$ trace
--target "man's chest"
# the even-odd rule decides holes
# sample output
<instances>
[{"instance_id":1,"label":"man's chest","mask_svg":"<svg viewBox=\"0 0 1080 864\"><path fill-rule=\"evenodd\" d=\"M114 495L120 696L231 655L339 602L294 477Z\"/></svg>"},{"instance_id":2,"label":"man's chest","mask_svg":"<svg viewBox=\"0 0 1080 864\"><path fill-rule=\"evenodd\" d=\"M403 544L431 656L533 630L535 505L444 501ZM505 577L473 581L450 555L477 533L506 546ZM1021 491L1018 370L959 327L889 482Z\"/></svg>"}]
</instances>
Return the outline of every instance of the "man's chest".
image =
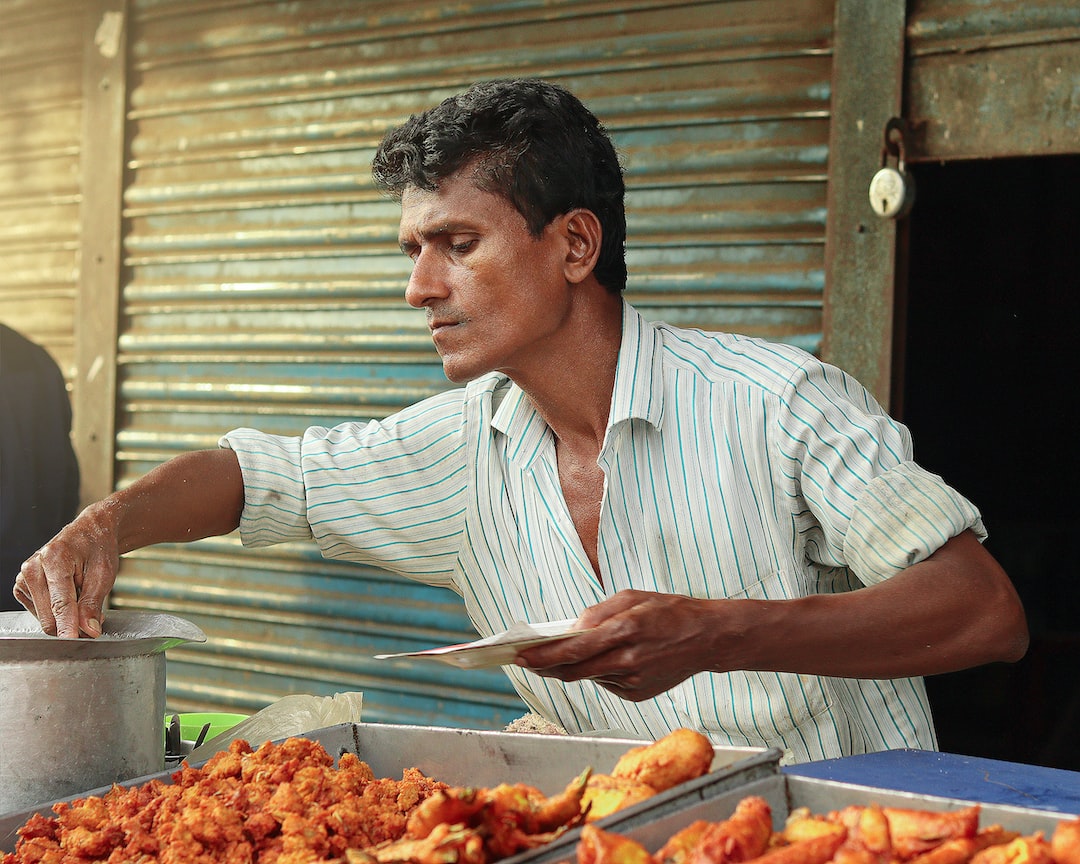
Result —
<instances>
[{"instance_id":1,"label":"man's chest","mask_svg":"<svg viewBox=\"0 0 1080 864\"><path fill-rule=\"evenodd\" d=\"M790 569L790 520L780 520L774 506L777 498L770 479L743 461L718 457L716 448L702 443L671 449L652 439L628 441L626 447L599 460L557 458L554 449L524 466L507 463L497 472L505 524L501 542L512 545L524 591L562 593L570 586L588 586L597 598L628 588L685 593L697 596L735 596L780 570Z\"/></svg>"}]
</instances>

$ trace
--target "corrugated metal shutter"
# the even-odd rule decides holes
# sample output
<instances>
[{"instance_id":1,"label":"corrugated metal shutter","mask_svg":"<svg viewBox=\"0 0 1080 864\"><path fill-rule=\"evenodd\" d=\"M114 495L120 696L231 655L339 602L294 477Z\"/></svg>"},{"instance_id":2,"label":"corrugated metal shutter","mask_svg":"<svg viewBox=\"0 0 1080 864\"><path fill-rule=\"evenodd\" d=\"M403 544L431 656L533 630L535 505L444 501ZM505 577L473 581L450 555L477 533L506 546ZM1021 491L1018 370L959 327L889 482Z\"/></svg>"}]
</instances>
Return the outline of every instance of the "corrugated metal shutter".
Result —
<instances>
[{"instance_id":1,"label":"corrugated metal shutter","mask_svg":"<svg viewBox=\"0 0 1080 864\"><path fill-rule=\"evenodd\" d=\"M82 111L82 5L76 0L8 0L0 6L4 26L0 27L0 260L0 320L47 348L70 380L73 376L76 284L78 275L80 142Z\"/></svg>"},{"instance_id":2,"label":"corrugated metal shutter","mask_svg":"<svg viewBox=\"0 0 1080 864\"><path fill-rule=\"evenodd\" d=\"M1004 157L1080 153L1080 5L1074 0L1030 0L1021 4L1007 0L967 0L915 0L908 19L908 92L904 112L917 131L912 155L915 161Z\"/></svg>"},{"instance_id":3,"label":"corrugated metal shutter","mask_svg":"<svg viewBox=\"0 0 1080 864\"><path fill-rule=\"evenodd\" d=\"M302 3L192 3L187 0L137 0L131 7L128 176L124 204L125 270L119 355L118 481L122 486L177 451L214 446L220 432L241 424L291 434L310 424L380 416L447 386L421 318L402 299L408 264L396 249L397 206L380 199L370 185L369 161L383 130L479 78L525 75L552 78L575 90L609 126L628 164L631 298L650 317L787 339L816 350L820 342L832 4L825 1L696 3L566 2L376 4L319 0ZM419 663L396 677L370 655L472 638L456 596L358 567L323 561L309 545L242 552L235 537L136 552L124 562L116 605L169 609L202 625L210 644L170 651L169 700L174 709L257 708L287 693L363 690L366 719L486 727L501 725L524 710L498 671L460 673Z\"/></svg>"}]
</instances>

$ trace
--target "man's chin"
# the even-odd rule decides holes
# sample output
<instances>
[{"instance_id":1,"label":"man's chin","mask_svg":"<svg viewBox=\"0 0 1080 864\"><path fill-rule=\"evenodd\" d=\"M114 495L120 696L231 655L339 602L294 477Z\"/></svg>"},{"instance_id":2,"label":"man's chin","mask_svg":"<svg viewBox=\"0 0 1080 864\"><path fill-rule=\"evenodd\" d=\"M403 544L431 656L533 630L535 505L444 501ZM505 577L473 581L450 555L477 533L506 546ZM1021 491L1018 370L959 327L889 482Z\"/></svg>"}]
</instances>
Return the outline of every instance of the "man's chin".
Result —
<instances>
[{"instance_id":1,"label":"man's chin","mask_svg":"<svg viewBox=\"0 0 1080 864\"><path fill-rule=\"evenodd\" d=\"M453 362L453 360L443 357L443 368L445 377L451 382L455 384L465 384L485 374L485 370Z\"/></svg>"}]
</instances>

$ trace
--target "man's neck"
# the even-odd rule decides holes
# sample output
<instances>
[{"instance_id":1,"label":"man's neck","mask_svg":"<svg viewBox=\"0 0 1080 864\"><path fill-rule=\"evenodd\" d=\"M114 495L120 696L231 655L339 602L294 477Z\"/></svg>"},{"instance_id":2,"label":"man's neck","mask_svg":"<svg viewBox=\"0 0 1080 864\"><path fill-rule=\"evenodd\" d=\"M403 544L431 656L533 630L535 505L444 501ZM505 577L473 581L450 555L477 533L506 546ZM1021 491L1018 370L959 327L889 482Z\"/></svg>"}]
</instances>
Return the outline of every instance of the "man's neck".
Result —
<instances>
[{"instance_id":1,"label":"man's neck","mask_svg":"<svg viewBox=\"0 0 1080 864\"><path fill-rule=\"evenodd\" d=\"M571 325L544 365L529 374L512 376L551 429L559 442L579 453L591 451L598 454L606 432L622 335L622 297L605 291L606 296L598 297L573 318Z\"/></svg>"}]
</instances>

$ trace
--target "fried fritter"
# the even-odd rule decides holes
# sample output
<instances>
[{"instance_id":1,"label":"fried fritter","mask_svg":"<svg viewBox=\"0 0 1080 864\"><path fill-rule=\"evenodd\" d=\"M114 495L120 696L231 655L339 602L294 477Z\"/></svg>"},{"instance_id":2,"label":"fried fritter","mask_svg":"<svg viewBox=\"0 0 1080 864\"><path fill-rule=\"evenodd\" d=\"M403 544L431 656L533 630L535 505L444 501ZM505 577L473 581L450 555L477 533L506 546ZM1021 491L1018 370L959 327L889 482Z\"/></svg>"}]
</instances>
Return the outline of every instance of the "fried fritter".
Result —
<instances>
[{"instance_id":1,"label":"fried fritter","mask_svg":"<svg viewBox=\"0 0 1080 864\"><path fill-rule=\"evenodd\" d=\"M404 770L401 780L376 779L369 766L350 753L343 754L335 767L333 758L315 740L292 738L278 744L268 742L254 751L246 741L236 741L198 769L184 763L172 776L173 784L153 780L132 789L115 786L101 797L91 796L54 806L54 817L34 816L20 829L16 851L0 858L0 864L79 864L104 861L111 863L158 861L162 864L286 864L343 858L346 849L367 847L401 838L410 814L434 792L449 788L414 769Z\"/></svg>"},{"instance_id":2,"label":"fried fritter","mask_svg":"<svg viewBox=\"0 0 1080 864\"><path fill-rule=\"evenodd\" d=\"M709 771L715 756L714 746L708 738L695 730L680 728L649 744L629 749L618 761L611 773L612 777L630 780L646 785L660 792L703 775Z\"/></svg>"}]
</instances>

